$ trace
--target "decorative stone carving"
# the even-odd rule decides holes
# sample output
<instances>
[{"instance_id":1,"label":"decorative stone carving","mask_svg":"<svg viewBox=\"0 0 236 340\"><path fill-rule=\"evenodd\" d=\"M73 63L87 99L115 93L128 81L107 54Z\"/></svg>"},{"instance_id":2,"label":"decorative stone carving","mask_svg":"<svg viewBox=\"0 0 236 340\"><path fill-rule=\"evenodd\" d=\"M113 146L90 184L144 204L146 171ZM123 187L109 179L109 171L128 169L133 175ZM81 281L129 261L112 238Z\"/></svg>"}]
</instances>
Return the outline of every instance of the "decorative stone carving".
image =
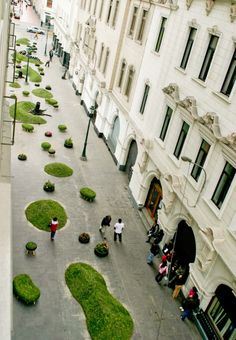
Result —
<instances>
[{"instance_id":1,"label":"decorative stone carving","mask_svg":"<svg viewBox=\"0 0 236 340\"><path fill-rule=\"evenodd\" d=\"M166 191L163 199L163 203L165 212L167 215L171 212L174 202L176 198L176 194L173 192L168 191L167 193Z\"/></svg>"},{"instance_id":2,"label":"decorative stone carving","mask_svg":"<svg viewBox=\"0 0 236 340\"><path fill-rule=\"evenodd\" d=\"M215 26L208 28L208 32L213 35L220 36L221 32L219 30L217 25L213 25Z\"/></svg>"},{"instance_id":3,"label":"decorative stone carving","mask_svg":"<svg viewBox=\"0 0 236 340\"><path fill-rule=\"evenodd\" d=\"M225 137L222 137L221 141L225 144L232 148L232 149L236 151L236 133L234 133L236 132L232 133L229 135Z\"/></svg>"},{"instance_id":4,"label":"decorative stone carving","mask_svg":"<svg viewBox=\"0 0 236 340\"><path fill-rule=\"evenodd\" d=\"M166 87L165 87L162 89L164 93L170 96L174 99L175 102L179 101L179 92L178 85L175 83L171 83Z\"/></svg>"},{"instance_id":5,"label":"decorative stone carving","mask_svg":"<svg viewBox=\"0 0 236 340\"><path fill-rule=\"evenodd\" d=\"M230 14L231 22L233 22L236 17L236 1L234 0L232 0L231 3L230 10Z\"/></svg>"},{"instance_id":6,"label":"decorative stone carving","mask_svg":"<svg viewBox=\"0 0 236 340\"><path fill-rule=\"evenodd\" d=\"M187 11L188 9L189 11L189 9L191 5L193 0L186 0Z\"/></svg>"},{"instance_id":7,"label":"decorative stone carving","mask_svg":"<svg viewBox=\"0 0 236 340\"><path fill-rule=\"evenodd\" d=\"M206 0L206 13L208 16L211 11L215 3L215 0Z\"/></svg>"},{"instance_id":8,"label":"decorative stone carving","mask_svg":"<svg viewBox=\"0 0 236 340\"><path fill-rule=\"evenodd\" d=\"M213 126L215 119L216 114L213 112L207 112L204 116L200 117L199 117L198 121L202 124L206 126L211 130L213 131Z\"/></svg>"},{"instance_id":9,"label":"decorative stone carving","mask_svg":"<svg viewBox=\"0 0 236 340\"><path fill-rule=\"evenodd\" d=\"M192 115L194 119L198 119L199 117L197 111L196 101L194 97L191 97L189 96L184 99L177 102L178 105L185 109Z\"/></svg>"},{"instance_id":10,"label":"decorative stone carving","mask_svg":"<svg viewBox=\"0 0 236 340\"><path fill-rule=\"evenodd\" d=\"M188 23L190 27L197 28L198 27L197 20L194 18Z\"/></svg>"},{"instance_id":11,"label":"decorative stone carving","mask_svg":"<svg viewBox=\"0 0 236 340\"><path fill-rule=\"evenodd\" d=\"M140 168L140 172L143 173L145 171L147 164L148 158L148 154L145 150L142 154L140 162L138 162L139 168Z\"/></svg>"}]
</instances>

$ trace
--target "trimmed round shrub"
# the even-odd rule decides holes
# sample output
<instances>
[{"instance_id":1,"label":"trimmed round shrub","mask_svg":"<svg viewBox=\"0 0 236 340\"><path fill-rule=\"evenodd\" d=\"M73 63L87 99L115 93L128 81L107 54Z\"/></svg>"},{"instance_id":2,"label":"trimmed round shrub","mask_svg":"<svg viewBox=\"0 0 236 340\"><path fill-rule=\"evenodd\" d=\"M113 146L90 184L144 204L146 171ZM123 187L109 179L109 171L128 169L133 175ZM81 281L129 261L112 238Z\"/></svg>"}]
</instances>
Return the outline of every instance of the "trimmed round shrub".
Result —
<instances>
[{"instance_id":1,"label":"trimmed round shrub","mask_svg":"<svg viewBox=\"0 0 236 340\"><path fill-rule=\"evenodd\" d=\"M41 85L38 83L33 84L37 87L39 87Z\"/></svg>"},{"instance_id":2,"label":"trimmed round shrub","mask_svg":"<svg viewBox=\"0 0 236 340\"><path fill-rule=\"evenodd\" d=\"M48 174L57 177L68 177L72 175L73 174L73 170L65 164L61 163L60 163L54 162L56 163L52 163L48 164L44 167L44 171Z\"/></svg>"},{"instance_id":3,"label":"trimmed round shrub","mask_svg":"<svg viewBox=\"0 0 236 340\"><path fill-rule=\"evenodd\" d=\"M17 65L16 66L17 69L21 69L21 65L19 64Z\"/></svg>"},{"instance_id":4,"label":"trimmed round shrub","mask_svg":"<svg viewBox=\"0 0 236 340\"><path fill-rule=\"evenodd\" d=\"M59 131L64 132L67 130L67 126L63 124L62 124L58 125L58 127Z\"/></svg>"},{"instance_id":5,"label":"trimmed round shrub","mask_svg":"<svg viewBox=\"0 0 236 340\"><path fill-rule=\"evenodd\" d=\"M95 192L91 189L87 187L82 188L80 190L80 194L83 199L90 202L94 201L94 200L96 196L96 192Z\"/></svg>"},{"instance_id":6,"label":"trimmed round shrub","mask_svg":"<svg viewBox=\"0 0 236 340\"><path fill-rule=\"evenodd\" d=\"M42 98L50 98L52 97L52 93L45 89L41 88L37 89L32 90L32 93L36 96Z\"/></svg>"},{"instance_id":7,"label":"trimmed round shrub","mask_svg":"<svg viewBox=\"0 0 236 340\"><path fill-rule=\"evenodd\" d=\"M29 242L27 242L26 246L25 246L27 250L32 251L36 250L37 248L37 244L35 242L31 241Z\"/></svg>"},{"instance_id":8,"label":"trimmed round shrub","mask_svg":"<svg viewBox=\"0 0 236 340\"><path fill-rule=\"evenodd\" d=\"M40 72L40 75L43 76L46 74L44 72Z\"/></svg>"},{"instance_id":9,"label":"trimmed round shrub","mask_svg":"<svg viewBox=\"0 0 236 340\"><path fill-rule=\"evenodd\" d=\"M29 96L30 92L28 91L24 91L21 93L25 96Z\"/></svg>"},{"instance_id":10,"label":"trimmed round shrub","mask_svg":"<svg viewBox=\"0 0 236 340\"><path fill-rule=\"evenodd\" d=\"M18 157L19 160L23 161L27 160L27 156L24 154L19 154Z\"/></svg>"},{"instance_id":11,"label":"trimmed round shrub","mask_svg":"<svg viewBox=\"0 0 236 340\"><path fill-rule=\"evenodd\" d=\"M100 257L104 257L108 255L109 253L109 248L107 242L101 242L103 243L98 243L94 249L94 253L98 256Z\"/></svg>"},{"instance_id":12,"label":"trimmed round shrub","mask_svg":"<svg viewBox=\"0 0 236 340\"><path fill-rule=\"evenodd\" d=\"M46 131L45 134L46 137L52 137L52 132L50 131Z\"/></svg>"},{"instance_id":13,"label":"trimmed round shrub","mask_svg":"<svg viewBox=\"0 0 236 340\"><path fill-rule=\"evenodd\" d=\"M33 132L34 128L34 126L30 124L23 123L22 125L22 129L27 132Z\"/></svg>"},{"instance_id":14,"label":"trimmed round shrub","mask_svg":"<svg viewBox=\"0 0 236 340\"><path fill-rule=\"evenodd\" d=\"M50 85L46 85L45 88L47 90L52 90L52 89Z\"/></svg>"},{"instance_id":15,"label":"trimmed round shrub","mask_svg":"<svg viewBox=\"0 0 236 340\"><path fill-rule=\"evenodd\" d=\"M49 180L46 182L45 183L43 187L44 191L49 192L54 192L55 188L55 184L53 183Z\"/></svg>"},{"instance_id":16,"label":"trimmed round shrub","mask_svg":"<svg viewBox=\"0 0 236 340\"><path fill-rule=\"evenodd\" d=\"M42 72L43 70L44 72L44 68L42 67L38 67L38 70Z\"/></svg>"},{"instance_id":17,"label":"trimmed round shrub","mask_svg":"<svg viewBox=\"0 0 236 340\"><path fill-rule=\"evenodd\" d=\"M38 67L41 65L38 63L36 63L35 66Z\"/></svg>"},{"instance_id":18,"label":"trimmed round shrub","mask_svg":"<svg viewBox=\"0 0 236 340\"><path fill-rule=\"evenodd\" d=\"M24 303L28 305L37 303L36 302L40 296L40 290L33 282L29 275L25 274L20 274L15 277L13 281L13 291L16 297Z\"/></svg>"},{"instance_id":19,"label":"trimmed round shrub","mask_svg":"<svg viewBox=\"0 0 236 340\"><path fill-rule=\"evenodd\" d=\"M51 144L47 142L42 142L41 145L42 149L46 151L47 151L51 148Z\"/></svg>"},{"instance_id":20,"label":"trimmed round shrub","mask_svg":"<svg viewBox=\"0 0 236 340\"><path fill-rule=\"evenodd\" d=\"M54 106L52 105L58 104L58 101L56 99L52 98L46 98L45 100L48 104Z\"/></svg>"},{"instance_id":21,"label":"trimmed round shrub","mask_svg":"<svg viewBox=\"0 0 236 340\"><path fill-rule=\"evenodd\" d=\"M10 83L9 86L15 88L21 88L21 85L19 83L15 82L14 83Z\"/></svg>"},{"instance_id":22,"label":"trimmed round shrub","mask_svg":"<svg viewBox=\"0 0 236 340\"><path fill-rule=\"evenodd\" d=\"M49 155L55 155L56 152L55 149L51 148L48 150Z\"/></svg>"},{"instance_id":23,"label":"trimmed round shrub","mask_svg":"<svg viewBox=\"0 0 236 340\"><path fill-rule=\"evenodd\" d=\"M64 141L64 146L67 148L73 148L73 142L71 138L69 138Z\"/></svg>"},{"instance_id":24,"label":"trimmed round shrub","mask_svg":"<svg viewBox=\"0 0 236 340\"><path fill-rule=\"evenodd\" d=\"M58 104L54 104L53 107L55 108L59 108L59 105Z\"/></svg>"},{"instance_id":25,"label":"trimmed round shrub","mask_svg":"<svg viewBox=\"0 0 236 340\"><path fill-rule=\"evenodd\" d=\"M83 244L89 243L90 239L90 235L87 233L84 232L80 234L78 240L79 238L79 242L81 243L85 243Z\"/></svg>"}]
</instances>

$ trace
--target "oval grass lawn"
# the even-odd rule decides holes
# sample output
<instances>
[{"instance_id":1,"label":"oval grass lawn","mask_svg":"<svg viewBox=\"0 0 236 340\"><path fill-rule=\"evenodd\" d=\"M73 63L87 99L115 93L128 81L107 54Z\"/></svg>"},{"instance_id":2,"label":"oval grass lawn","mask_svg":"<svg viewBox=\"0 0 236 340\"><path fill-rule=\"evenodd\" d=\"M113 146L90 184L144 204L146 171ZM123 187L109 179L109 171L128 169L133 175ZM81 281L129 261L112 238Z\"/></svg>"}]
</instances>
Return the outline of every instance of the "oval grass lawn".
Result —
<instances>
[{"instance_id":1,"label":"oval grass lawn","mask_svg":"<svg viewBox=\"0 0 236 340\"><path fill-rule=\"evenodd\" d=\"M107 289L105 281L101 275L97 271L87 264L83 263L74 263L68 267L65 273L65 277L66 283L75 299L80 303L85 313L88 330L92 339L101 340L126 340L131 339L133 331L133 321L128 311L123 307L121 303L112 296Z\"/></svg>"},{"instance_id":2,"label":"oval grass lawn","mask_svg":"<svg viewBox=\"0 0 236 340\"><path fill-rule=\"evenodd\" d=\"M51 98L53 97L52 93L45 89L41 88L37 89L32 90L32 93L36 96L40 97L41 98Z\"/></svg>"},{"instance_id":3,"label":"oval grass lawn","mask_svg":"<svg viewBox=\"0 0 236 340\"><path fill-rule=\"evenodd\" d=\"M57 217L59 222L59 225L58 229L60 229L64 227L67 221L67 216L65 210L58 202L51 200L39 200L32 203L26 208L25 213L27 219L32 225L41 230L48 231L50 231L50 228L48 226L52 219L52 218Z\"/></svg>"},{"instance_id":4,"label":"oval grass lawn","mask_svg":"<svg viewBox=\"0 0 236 340\"><path fill-rule=\"evenodd\" d=\"M65 164L63 163L55 163L57 162L48 164L44 167L44 171L50 175L57 177L68 177L72 175L73 173L73 169L72 169Z\"/></svg>"},{"instance_id":5,"label":"oval grass lawn","mask_svg":"<svg viewBox=\"0 0 236 340\"><path fill-rule=\"evenodd\" d=\"M24 37L25 38L21 38L17 39L16 44L27 45L31 44L30 43L30 40L29 39Z\"/></svg>"},{"instance_id":6,"label":"oval grass lawn","mask_svg":"<svg viewBox=\"0 0 236 340\"><path fill-rule=\"evenodd\" d=\"M23 102L18 102L17 105L16 120L17 120L23 123L38 124L45 124L47 121L41 117L36 115L31 114L29 111L35 108L35 104L31 102L25 101L21 101ZM14 110L15 104L12 104L9 109L9 113L12 118L14 118Z\"/></svg>"},{"instance_id":7,"label":"oval grass lawn","mask_svg":"<svg viewBox=\"0 0 236 340\"><path fill-rule=\"evenodd\" d=\"M28 59L27 56L22 54L18 52L16 52L16 61L22 61L27 62ZM36 64L43 64L43 62L38 59L33 58L29 58L29 63Z\"/></svg>"},{"instance_id":8,"label":"oval grass lawn","mask_svg":"<svg viewBox=\"0 0 236 340\"><path fill-rule=\"evenodd\" d=\"M25 274L20 274L15 277L13 281L13 291L16 297L23 302L28 305L31 304L35 304L38 299L39 299L40 295L40 290L33 282L29 275Z\"/></svg>"},{"instance_id":9,"label":"oval grass lawn","mask_svg":"<svg viewBox=\"0 0 236 340\"><path fill-rule=\"evenodd\" d=\"M42 81L42 78L40 74L32 68L29 65L28 71L29 79L31 82L38 83ZM27 67L25 64L22 68L22 71L25 76L27 71Z\"/></svg>"}]
</instances>

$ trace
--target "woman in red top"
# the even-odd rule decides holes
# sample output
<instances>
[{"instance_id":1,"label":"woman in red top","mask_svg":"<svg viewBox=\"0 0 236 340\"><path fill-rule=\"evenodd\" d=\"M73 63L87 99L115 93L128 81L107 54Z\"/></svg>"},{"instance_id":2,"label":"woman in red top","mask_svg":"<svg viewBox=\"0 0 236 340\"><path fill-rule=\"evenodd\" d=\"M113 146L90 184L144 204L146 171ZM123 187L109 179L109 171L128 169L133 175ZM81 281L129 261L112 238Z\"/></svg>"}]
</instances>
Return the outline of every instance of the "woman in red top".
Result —
<instances>
[{"instance_id":1,"label":"woman in red top","mask_svg":"<svg viewBox=\"0 0 236 340\"><path fill-rule=\"evenodd\" d=\"M58 221L57 217L54 217L51 222L50 226L51 232L51 241L54 241L54 238L59 224Z\"/></svg>"}]
</instances>

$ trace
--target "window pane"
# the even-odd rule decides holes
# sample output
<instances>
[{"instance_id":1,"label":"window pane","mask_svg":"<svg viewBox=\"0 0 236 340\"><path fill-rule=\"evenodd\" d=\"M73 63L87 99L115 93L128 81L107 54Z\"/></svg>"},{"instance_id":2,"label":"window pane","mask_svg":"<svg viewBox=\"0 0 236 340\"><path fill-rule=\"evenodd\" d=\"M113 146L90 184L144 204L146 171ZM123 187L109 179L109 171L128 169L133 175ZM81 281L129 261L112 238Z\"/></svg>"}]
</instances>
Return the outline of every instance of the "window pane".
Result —
<instances>
[{"instance_id":1,"label":"window pane","mask_svg":"<svg viewBox=\"0 0 236 340\"><path fill-rule=\"evenodd\" d=\"M174 154L177 159L179 159L184 143L189 129L189 126L185 121L182 126L182 128L180 132L177 144L174 151Z\"/></svg>"},{"instance_id":2,"label":"window pane","mask_svg":"<svg viewBox=\"0 0 236 340\"><path fill-rule=\"evenodd\" d=\"M144 93L140 109L140 113L143 114L144 112L147 100L149 91L150 90L150 86L146 84L145 86Z\"/></svg>"},{"instance_id":3,"label":"window pane","mask_svg":"<svg viewBox=\"0 0 236 340\"><path fill-rule=\"evenodd\" d=\"M204 81L205 81L206 78L212 61L217 44L218 40L218 37L216 36L211 35L210 41L208 46L207 50L203 63L199 76L199 80L200 79Z\"/></svg>"},{"instance_id":4,"label":"window pane","mask_svg":"<svg viewBox=\"0 0 236 340\"><path fill-rule=\"evenodd\" d=\"M132 19L130 27L129 34L130 35L132 36L133 35L136 22L138 8L136 7L134 7Z\"/></svg>"},{"instance_id":5,"label":"window pane","mask_svg":"<svg viewBox=\"0 0 236 340\"><path fill-rule=\"evenodd\" d=\"M192 170L191 175L197 182L198 180L200 175L206 159L208 153L210 148L210 145L204 140L203 140L200 147L198 154L195 161L196 164L194 165Z\"/></svg>"},{"instance_id":6,"label":"window pane","mask_svg":"<svg viewBox=\"0 0 236 340\"><path fill-rule=\"evenodd\" d=\"M185 49L183 57L181 63L180 67L184 69L186 68L189 58L193 44L196 33L197 30L194 28L190 28L190 31L187 43Z\"/></svg>"},{"instance_id":7,"label":"window pane","mask_svg":"<svg viewBox=\"0 0 236 340\"><path fill-rule=\"evenodd\" d=\"M172 114L173 111L168 105L167 110L163 124L162 129L160 134L160 138L163 142L164 141L168 129Z\"/></svg>"},{"instance_id":8,"label":"window pane","mask_svg":"<svg viewBox=\"0 0 236 340\"><path fill-rule=\"evenodd\" d=\"M143 10L142 18L140 26L138 35L137 40L140 41L142 40L145 26L147 14L148 12L145 10Z\"/></svg>"},{"instance_id":9,"label":"window pane","mask_svg":"<svg viewBox=\"0 0 236 340\"><path fill-rule=\"evenodd\" d=\"M225 78L221 91L224 94L228 96L230 95L236 79L236 49L235 49L230 65Z\"/></svg>"},{"instance_id":10,"label":"window pane","mask_svg":"<svg viewBox=\"0 0 236 340\"><path fill-rule=\"evenodd\" d=\"M161 45L165 29L165 26L167 19L163 17L162 16L162 20L160 29L159 34L156 45L155 50L157 52L159 52Z\"/></svg>"}]
</instances>

